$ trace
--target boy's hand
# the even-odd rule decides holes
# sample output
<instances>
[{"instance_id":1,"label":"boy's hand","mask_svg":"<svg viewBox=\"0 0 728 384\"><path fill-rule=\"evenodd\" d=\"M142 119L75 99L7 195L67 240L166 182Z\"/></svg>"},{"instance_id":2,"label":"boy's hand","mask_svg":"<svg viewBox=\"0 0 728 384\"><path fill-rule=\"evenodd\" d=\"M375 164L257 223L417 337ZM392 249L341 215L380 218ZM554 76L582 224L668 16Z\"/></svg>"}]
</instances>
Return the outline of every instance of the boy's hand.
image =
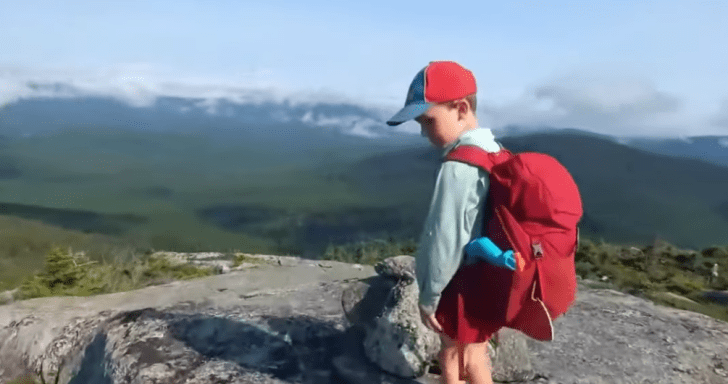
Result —
<instances>
[{"instance_id":1,"label":"boy's hand","mask_svg":"<svg viewBox=\"0 0 728 384\"><path fill-rule=\"evenodd\" d=\"M426 308L419 304L419 310L421 318L422 323L428 328L436 332L440 333L444 332L443 331L442 327L437 320L434 313L429 312Z\"/></svg>"}]
</instances>

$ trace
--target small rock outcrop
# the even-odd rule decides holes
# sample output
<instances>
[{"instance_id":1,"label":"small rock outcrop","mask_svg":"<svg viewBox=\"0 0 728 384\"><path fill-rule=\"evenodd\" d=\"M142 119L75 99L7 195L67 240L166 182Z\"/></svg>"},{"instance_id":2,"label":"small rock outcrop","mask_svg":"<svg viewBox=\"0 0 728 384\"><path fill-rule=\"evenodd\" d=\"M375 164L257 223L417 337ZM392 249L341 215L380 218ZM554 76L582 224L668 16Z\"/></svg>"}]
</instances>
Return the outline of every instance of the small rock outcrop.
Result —
<instances>
[{"instance_id":1,"label":"small rock outcrop","mask_svg":"<svg viewBox=\"0 0 728 384\"><path fill-rule=\"evenodd\" d=\"M415 283L414 268L414 257L403 255L389 258L377 264L375 268L381 278L388 279L394 284L381 305L382 311L364 324L366 331L364 342L364 349L367 357L384 370L397 376L411 378L424 375L440 350L440 338L436 333L425 327L420 318L418 306L419 290Z\"/></svg>"},{"instance_id":2,"label":"small rock outcrop","mask_svg":"<svg viewBox=\"0 0 728 384\"><path fill-rule=\"evenodd\" d=\"M375 270L380 276L393 279L396 281L402 280L403 282L408 284L414 282L416 277L415 266L415 261L414 257L407 255L402 255L388 258L383 261L378 263L374 266Z\"/></svg>"},{"instance_id":3,"label":"small rock outcrop","mask_svg":"<svg viewBox=\"0 0 728 384\"><path fill-rule=\"evenodd\" d=\"M374 326L366 328L366 335L364 341L364 349L368 358L384 370L398 376L412 378L421 376L425 374L440 349L440 338L436 333L426 328L420 319L417 303L418 297L418 290L414 284L404 284L400 283L394 287L392 300L395 304L391 306L386 306L384 312L374 319Z\"/></svg>"},{"instance_id":4,"label":"small rock outcrop","mask_svg":"<svg viewBox=\"0 0 728 384\"><path fill-rule=\"evenodd\" d=\"M364 347L367 358L383 370L401 377L419 377L425 374L436 359L441 347L441 343L439 335L425 327L420 320L418 305L419 291L415 279L415 259L411 256L402 255L386 259L374 266L379 276L364 282L359 282L351 285L342 295L342 304L347 318L354 324L362 326L365 332ZM525 381L536 376L531 365L525 336L516 331L503 330L496 337L499 345L498 349L489 348L493 369L494 379L501 381Z\"/></svg>"}]
</instances>

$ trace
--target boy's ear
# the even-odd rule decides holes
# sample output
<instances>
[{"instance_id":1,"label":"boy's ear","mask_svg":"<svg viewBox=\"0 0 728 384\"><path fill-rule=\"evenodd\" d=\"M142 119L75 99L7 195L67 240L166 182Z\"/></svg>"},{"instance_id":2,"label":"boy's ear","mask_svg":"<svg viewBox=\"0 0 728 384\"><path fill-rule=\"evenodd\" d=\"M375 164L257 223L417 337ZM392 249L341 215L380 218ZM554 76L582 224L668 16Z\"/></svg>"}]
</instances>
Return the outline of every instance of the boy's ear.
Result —
<instances>
[{"instance_id":1,"label":"boy's ear","mask_svg":"<svg viewBox=\"0 0 728 384\"><path fill-rule=\"evenodd\" d=\"M463 118L467 116L467 115L470 110L470 105L467 101L466 99L462 99L455 101L455 107L457 108L459 115Z\"/></svg>"}]
</instances>

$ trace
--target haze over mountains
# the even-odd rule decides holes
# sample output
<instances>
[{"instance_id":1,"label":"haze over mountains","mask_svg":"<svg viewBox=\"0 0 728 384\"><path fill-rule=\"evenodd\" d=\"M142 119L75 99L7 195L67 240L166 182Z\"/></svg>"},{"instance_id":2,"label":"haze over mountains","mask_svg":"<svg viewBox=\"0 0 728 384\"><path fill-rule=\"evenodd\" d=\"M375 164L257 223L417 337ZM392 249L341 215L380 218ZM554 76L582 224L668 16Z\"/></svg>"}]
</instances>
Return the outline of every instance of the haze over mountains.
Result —
<instances>
[{"instance_id":1,"label":"haze over mountains","mask_svg":"<svg viewBox=\"0 0 728 384\"><path fill-rule=\"evenodd\" d=\"M316 253L328 243L339 243L374 236L417 237L439 156L421 137L384 125L390 111L343 102L293 102L286 100L162 97L139 107L111 97L81 95L77 97L34 97L18 99L0 107L0 203L5 202L5 214L33 212L33 218L42 218L46 212L54 224L63 223L61 211L86 204L82 197L67 203L55 202L42 193L65 188L93 197L108 190L126 199L148 198L167 201L180 209L179 214L195 217L222 230L264 238L274 236L278 245L294 253L309 246ZM657 236L684 246L697 247L728 243L728 135L666 140L659 138L616 138L573 129L537 129L526 127L506 127L495 132L505 146L515 151L534 150L552 154L571 170L584 196L585 216L581 226L585 234L610 241L645 242ZM140 204L100 202L85 207L89 212L108 211L110 221L119 224L118 214L130 213ZM117 235L146 220L144 212L137 210L125 229L115 228ZM22 188L33 189L33 199L23 200ZM77 216L66 221L78 224Z\"/></svg>"},{"instance_id":2,"label":"haze over mountains","mask_svg":"<svg viewBox=\"0 0 728 384\"><path fill-rule=\"evenodd\" d=\"M294 141L305 147L312 141L329 141L349 143L364 142L355 138L366 138L378 146L421 145L422 141L419 137L388 126L384 122L393 111L359 105L351 102L298 102L251 93L237 99L224 96L217 98L190 98L171 96L158 96L145 105L138 105L110 96L75 94L72 86L57 83L41 87L47 92L9 102L0 107L0 135L26 137L71 128L109 127L154 132L201 134L220 144L229 144L231 139L259 140L263 142ZM637 148L666 155L693 158L728 166L728 136L706 136L675 138L653 137L614 137L598 135ZM494 130L498 137L518 135L544 131L558 131L562 128L540 127L506 126ZM30 84L37 89L40 85Z\"/></svg>"},{"instance_id":3,"label":"haze over mountains","mask_svg":"<svg viewBox=\"0 0 728 384\"><path fill-rule=\"evenodd\" d=\"M0 111L0 128L3 134L15 136L31 136L49 132L62 128L113 127L151 132L192 133L201 133L214 138L222 138L232 131L258 139L264 139L281 135L297 135L292 127L311 128L305 135L315 135L319 132L324 132L333 139L345 139L341 135L373 138L378 137L392 136L397 132L383 127L381 112L350 104L317 103L305 104L294 104L286 100L279 102L270 101L238 103L225 99L190 99L175 97L159 97L149 106L133 106L111 97L88 96L77 98L40 98L22 99L5 105ZM409 135L405 135L400 140L406 140Z\"/></svg>"}]
</instances>

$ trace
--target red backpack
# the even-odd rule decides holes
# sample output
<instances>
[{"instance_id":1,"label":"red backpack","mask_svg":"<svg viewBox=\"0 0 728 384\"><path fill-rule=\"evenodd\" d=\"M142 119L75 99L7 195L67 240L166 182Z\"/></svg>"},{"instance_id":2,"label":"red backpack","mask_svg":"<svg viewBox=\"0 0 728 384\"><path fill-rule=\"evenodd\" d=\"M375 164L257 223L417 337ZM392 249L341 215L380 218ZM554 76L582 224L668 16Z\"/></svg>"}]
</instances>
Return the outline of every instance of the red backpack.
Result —
<instances>
[{"instance_id":1,"label":"red backpack","mask_svg":"<svg viewBox=\"0 0 728 384\"><path fill-rule=\"evenodd\" d=\"M514 271L490 265L484 265L486 274L479 283L482 288L484 305L491 309L483 320L491 326L504 326L519 330L538 340L553 340L553 329L552 320L566 312L575 299L576 289L576 278L574 258L578 243L578 224L583 214L581 198L575 182L563 165L549 155L530 152L514 154L505 149L492 153L475 146L459 146L447 155L446 160L463 162L489 171L490 183L483 235L488 237L503 250L511 249L520 254L521 260L519 267Z\"/></svg>"}]
</instances>

